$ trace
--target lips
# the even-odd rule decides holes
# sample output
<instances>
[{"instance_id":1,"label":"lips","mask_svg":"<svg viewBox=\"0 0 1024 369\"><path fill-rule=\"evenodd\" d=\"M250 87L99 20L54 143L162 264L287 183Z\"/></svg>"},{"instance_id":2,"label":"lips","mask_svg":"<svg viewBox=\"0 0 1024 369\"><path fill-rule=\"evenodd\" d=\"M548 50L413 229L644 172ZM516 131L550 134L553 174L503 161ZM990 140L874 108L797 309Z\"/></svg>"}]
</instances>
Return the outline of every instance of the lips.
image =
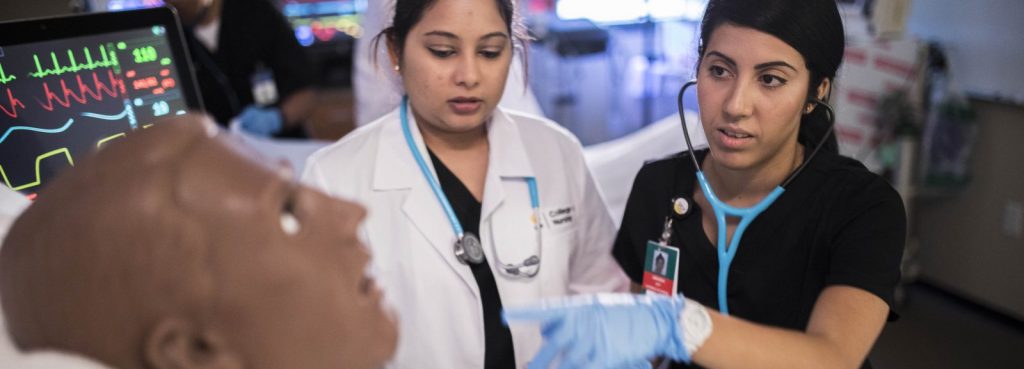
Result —
<instances>
[{"instance_id":1,"label":"lips","mask_svg":"<svg viewBox=\"0 0 1024 369\"><path fill-rule=\"evenodd\" d=\"M751 144L753 143L754 136L747 132L732 128L720 128L716 129L718 142L725 148L734 149L739 149Z\"/></svg>"},{"instance_id":2,"label":"lips","mask_svg":"<svg viewBox=\"0 0 1024 369\"><path fill-rule=\"evenodd\" d=\"M460 97L453 98L448 100L448 104L452 111L460 115L467 115L476 113L482 108L483 102L481 99L473 97Z\"/></svg>"}]
</instances>

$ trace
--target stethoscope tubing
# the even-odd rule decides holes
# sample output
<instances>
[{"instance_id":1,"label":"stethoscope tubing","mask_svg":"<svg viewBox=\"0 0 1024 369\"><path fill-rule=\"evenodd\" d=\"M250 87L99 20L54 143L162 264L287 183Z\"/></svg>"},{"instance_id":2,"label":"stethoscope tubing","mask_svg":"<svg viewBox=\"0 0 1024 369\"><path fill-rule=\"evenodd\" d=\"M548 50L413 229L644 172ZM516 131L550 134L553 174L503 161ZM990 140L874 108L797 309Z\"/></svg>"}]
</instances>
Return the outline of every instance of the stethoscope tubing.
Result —
<instances>
[{"instance_id":1,"label":"stethoscope tubing","mask_svg":"<svg viewBox=\"0 0 1024 369\"><path fill-rule=\"evenodd\" d=\"M697 181L701 189L712 208L716 219L717 228L717 252L719 265L717 290L719 310L722 314L729 315L727 300L728 271L734 258L743 235L749 225L785 192L785 188L810 162L818 153L834 128L834 112L828 104L818 99L812 98L808 101L826 109L830 123L828 128L808 158L801 163L783 182L755 205L745 208L734 207L720 200L711 187L696 157L691 141L684 114L683 98L686 90L697 83L695 79L685 83L681 88L677 98L677 105L686 144L696 172ZM741 218L739 223L727 245L727 224L726 220L728 216Z\"/></svg>"},{"instance_id":2,"label":"stethoscope tubing","mask_svg":"<svg viewBox=\"0 0 1024 369\"><path fill-rule=\"evenodd\" d=\"M412 155L435 196L442 207L458 240L462 240L465 233L451 205L441 188L439 182L432 173L427 165L425 160L415 144L408 121L408 96L403 96L400 111L400 121L404 137ZM491 242L492 252L495 257L495 262L501 266L500 270L509 276L520 277L534 277L539 271L540 259L543 247L541 243L539 194L535 177L524 177L528 187L533 216L534 227L537 233L538 253L526 259L520 265L503 263L498 253L493 238L493 225L491 229ZM538 266L524 273L519 270L525 267L532 267Z\"/></svg>"}]
</instances>

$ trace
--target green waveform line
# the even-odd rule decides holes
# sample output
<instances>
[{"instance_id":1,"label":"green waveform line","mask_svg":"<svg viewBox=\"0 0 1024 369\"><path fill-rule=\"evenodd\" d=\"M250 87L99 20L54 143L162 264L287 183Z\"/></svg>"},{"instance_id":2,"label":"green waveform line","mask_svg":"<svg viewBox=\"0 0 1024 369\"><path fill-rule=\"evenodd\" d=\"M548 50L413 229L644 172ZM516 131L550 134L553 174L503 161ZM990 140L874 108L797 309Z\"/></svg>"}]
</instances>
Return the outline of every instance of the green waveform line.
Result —
<instances>
[{"instance_id":1,"label":"green waveform line","mask_svg":"<svg viewBox=\"0 0 1024 369\"><path fill-rule=\"evenodd\" d=\"M69 66L62 66L58 59L56 52L51 52L49 57L54 67L44 70L41 64L38 53L33 55L34 60L37 71L29 74L29 76L37 78L42 78L53 75L61 75L67 73L73 73L85 70L93 70L99 68L113 68L115 73L120 73L120 65L115 50L112 48L108 49L105 45L100 45L99 48L101 60L94 61L88 47L84 47L83 51L85 58L85 63L78 63L72 50L67 50Z\"/></svg>"},{"instance_id":2,"label":"green waveform line","mask_svg":"<svg viewBox=\"0 0 1024 369\"><path fill-rule=\"evenodd\" d=\"M41 183L40 166L41 161L51 156L55 156L61 154L65 155L70 165L74 167L74 163L72 157L68 148L61 148L43 154L37 157L35 161L35 181L16 187L12 185L2 166L0 166L0 174L8 187L15 191L20 191L20 190L32 187L37 186Z\"/></svg>"},{"instance_id":3,"label":"green waveform line","mask_svg":"<svg viewBox=\"0 0 1024 369\"><path fill-rule=\"evenodd\" d=\"M9 75L11 76L6 75L6 74L3 68L2 64L0 64L0 84L6 84L16 79L16 75Z\"/></svg>"}]
</instances>

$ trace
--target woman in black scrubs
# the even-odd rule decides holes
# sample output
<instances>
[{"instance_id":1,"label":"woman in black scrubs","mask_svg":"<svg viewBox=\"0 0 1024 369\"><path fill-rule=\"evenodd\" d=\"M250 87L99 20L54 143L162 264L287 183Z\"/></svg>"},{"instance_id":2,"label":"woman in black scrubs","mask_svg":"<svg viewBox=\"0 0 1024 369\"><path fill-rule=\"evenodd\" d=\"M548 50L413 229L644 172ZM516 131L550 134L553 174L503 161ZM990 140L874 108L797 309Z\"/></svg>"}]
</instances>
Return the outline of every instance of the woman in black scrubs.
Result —
<instances>
[{"instance_id":1,"label":"woman in black scrubs","mask_svg":"<svg viewBox=\"0 0 1024 369\"><path fill-rule=\"evenodd\" d=\"M677 254L675 297L619 296L615 299L576 299L564 306L509 311L509 319L541 320L547 341L533 367L543 367L558 352L564 353L562 367L608 367L663 356L682 362L672 367L750 368L755 367L871 367L865 359L891 311L905 237L906 219L901 197L889 184L856 161L839 155L831 129L830 109L824 105L844 53L844 36L841 19L834 0L711 0L702 23L696 83L702 125L710 149L681 153L645 164L636 177L612 254L634 282L634 291L664 287L667 282L651 276L650 254L663 251ZM738 216L726 217L725 234L719 237L720 224L711 205L714 197L735 209L756 207L767 198L767 206L742 233ZM742 234L730 266L722 246ZM708 187L699 185L697 174L702 168ZM720 291L719 282L724 265L728 276Z\"/></svg>"}]
</instances>

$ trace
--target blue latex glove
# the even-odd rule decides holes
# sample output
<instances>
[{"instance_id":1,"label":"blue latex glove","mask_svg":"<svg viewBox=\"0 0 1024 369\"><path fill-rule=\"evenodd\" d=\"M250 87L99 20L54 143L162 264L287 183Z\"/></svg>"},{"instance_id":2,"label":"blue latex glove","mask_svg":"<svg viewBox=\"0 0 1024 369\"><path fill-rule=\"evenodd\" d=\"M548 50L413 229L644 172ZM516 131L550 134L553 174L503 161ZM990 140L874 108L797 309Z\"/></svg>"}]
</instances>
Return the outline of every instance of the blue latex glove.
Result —
<instances>
[{"instance_id":1,"label":"blue latex glove","mask_svg":"<svg viewBox=\"0 0 1024 369\"><path fill-rule=\"evenodd\" d=\"M268 137L280 131L283 126L283 122L282 115L279 109L271 107L259 107L251 105L244 109L242 113L238 115L239 124L243 130L252 134L261 136Z\"/></svg>"},{"instance_id":2,"label":"blue latex glove","mask_svg":"<svg viewBox=\"0 0 1024 369\"><path fill-rule=\"evenodd\" d=\"M547 369L558 354L562 354L561 368L593 368L614 369L630 367L649 367L648 360L661 356L689 363L690 359L684 347L682 327L676 322L686 300L681 296L671 297L659 295L604 294L600 295L580 296L550 300L538 306L510 309L504 312L505 322L526 321L541 322L541 331L545 341L540 350L528 366L529 369Z\"/></svg>"}]
</instances>

